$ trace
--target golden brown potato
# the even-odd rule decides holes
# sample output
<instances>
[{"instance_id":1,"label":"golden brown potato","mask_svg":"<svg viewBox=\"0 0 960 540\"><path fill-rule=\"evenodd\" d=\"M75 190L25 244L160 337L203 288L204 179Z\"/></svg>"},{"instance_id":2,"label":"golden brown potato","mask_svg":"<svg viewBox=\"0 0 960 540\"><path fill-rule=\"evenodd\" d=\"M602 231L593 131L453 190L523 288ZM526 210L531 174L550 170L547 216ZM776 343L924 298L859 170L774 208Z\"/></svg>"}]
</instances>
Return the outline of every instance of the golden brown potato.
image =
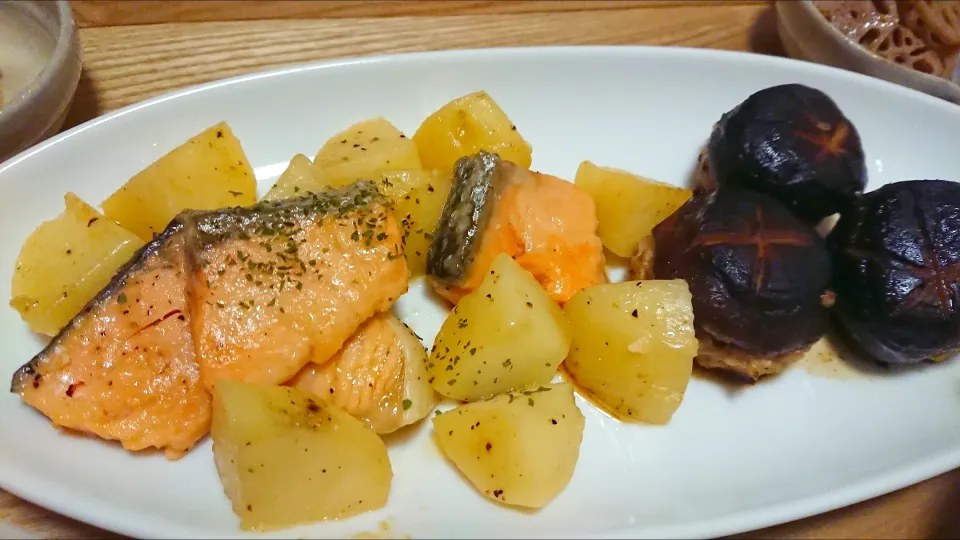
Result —
<instances>
[{"instance_id":1,"label":"golden brown potato","mask_svg":"<svg viewBox=\"0 0 960 540\"><path fill-rule=\"evenodd\" d=\"M456 161L462 157L475 154L481 150L498 154L503 159L514 163L523 168L530 168L532 161L532 148L523 138L506 114L486 92L480 91L451 101L425 119L416 132L414 138L422 162L425 167L445 171L451 171Z\"/></svg>"},{"instance_id":2,"label":"golden brown potato","mask_svg":"<svg viewBox=\"0 0 960 540\"><path fill-rule=\"evenodd\" d=\"M146 240L151 239L153 234L161 232L176 215L186 209L212 209L253 204L256 199L256 178L239 142L226 123L220 123L195 136L156 161L132 178L102 203L105 216Z\"/></svg>"},{"instance_id":3,"label":"golden brown potato","mask_svg":"<svg viewBox=\"0 0 960 540\"><path fill-rule=\"evenodd\" d=\"M509 255L501 254L495 258L490 271L478 289L463 297L442 325L436 338L427 367L434 389L441 394L460 401L474 401L533 385L549 383L570 348L570 330L563 313L529 272L520 267Z\"/></svg>"},{"instance_id":4,"label":"golden brown potato","mask_svg":"<svg viewBox=\"0 0 960 540\"><path fill-rule=\"evenodd\" d=\"M385 434L421 420L433 409L437 400L425 369L427 354L425 348L413 332L392 314L384 313L373 317L363 324L334 357L321 365L311 364L305 367L290 384L340 408L366 423L378 433Z\"/></svg>"},{"instance_id":5,"label":"golden brown potato","mask_svg":"<svg viewBox=\"0 0 960 540\"><path fill-rule=\"evenodd\" d=\"M392 472L385 443L362 422L339 409L294 388L224 380L217 383L214 392L214 411L211 431L215 463L223 485L244 530L265 531L307 522L347 517L385 506L392 479Z\"/></svg>"},{"instance_id":6,"label":"golden brown potato","mask_svg":"<svg viewBox=\"0 0 960 540\"><path fill-rule=\"evenodd\" d=\"M692 196L692 191L640 177L624 171L597 166L587 160L579 166L574 183L592 196L595 202L598 220L598 233L605 246L618 256L631 258L636 252L640 241L646 236L651 234L652 228L671 214Z\"/></svg>"},{"instance_id":7,"label":"golden brown potato","mask_svg":"<svg viewBox=\"0 0 960 540\"><path fill-rule=\"evenodd\" d=\"M107 219L72 193L67 193L64 198L66 209L58 217L43 223L31 233L21 248L15 267L11 288L11 306L17 310L33 331L49 335L55 335L110 281L120 266L129 260L144 243L138 236Z\"/></svg>"},{"instance_id":8,"label":"golden brown potato","mask_svg":"<svg viewBox=\"0 0 960 540\"><path fill-rule=\"evenodd\" d=\"M382 173L397 170L415 170L423 168L414 142L384 118L375 118L358 123L329 139L319 151L314 160L314 164L321 168L328 182L334 187L342 187L361 179L376 180Z\"/></svg>"},{"instance_id":9,"label":"golden brown potato","mask_svg":"<svg viewBox=\"0 0 960 540\"><path fill-rule=\"evenodd\" d=\"M666 425L680 405L692 372L693 359L697 354L698 344L694 334L692 300L687 284L682 280L649 280L600 285L585 289L575 295L563 308L572 328L573 344L564 365L570 376L600 404L624 420Z\"/></svg>"},{"instance_id":10,"label":"golden brown potato","mask_svg":"<svg viewBox=\"0 0 960 540\"><path fill-rule=\"evenodd\" d=\"M558 383L498 396L486 401L467 404L433 418L435 440L442 452L483 495L500 503L540 509L550 502L565 488L572 476L578 459L585 419L575 402L572 387L569 383Z\"/></svg>"}]
</instances>

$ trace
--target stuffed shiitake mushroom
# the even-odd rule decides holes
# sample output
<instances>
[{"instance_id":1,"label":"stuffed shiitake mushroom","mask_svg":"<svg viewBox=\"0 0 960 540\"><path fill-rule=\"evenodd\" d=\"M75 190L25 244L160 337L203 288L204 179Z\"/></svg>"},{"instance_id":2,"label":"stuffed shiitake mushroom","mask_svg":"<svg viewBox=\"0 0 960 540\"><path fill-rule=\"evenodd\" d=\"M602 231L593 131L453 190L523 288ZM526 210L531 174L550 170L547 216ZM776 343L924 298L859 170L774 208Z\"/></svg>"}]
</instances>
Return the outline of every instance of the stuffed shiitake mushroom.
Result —
<instances>
[{"instance_id":1,"label":"stuffed shiitake mushroom","mask_svg":"<svg viewBox=\"0 0 960 540\"><path fill-rule=\"evenodd\" d=\"M941 180L914 180L888 184L860 198L841 218L827 240L834 262L834 282L837 294L836 317L841 335L855 351L869 359L884 364L910 364L937 357L960 348L960 191L960 184Z\"/></svg>"},{"instance_id":2,"label":"stuffed shiitake mushroom","mask_svg":"<svg viewBox=\"0 0 960 540\"><path fill-rule=\"evenodd\" d=\"M685 279L692 294L695 331L700 344L697 360L703 367L729 371L753 380L780 372L822 336L828 324L830 261L824 242L812 227L796 218L786 207L766 195L734 188L722 188L716 191L700 192L653 230L654 241L653 274L658 279Z\"/></svg>"},{"instance_id":3,"label":"stuffed shiitake mushroom","mask_svg":"<svg viewBox=\"0 0 960 540\"><path fill-rule=\"evenodd\" d=\"M768 88L754 93L732 110L724 114L714 127L707 146L707 153L712 179L721 187L740 187L771 195L807 222L818 222L823 218L839 212L864 190L866 183L864 156L858 131L829 96L820 91L800 84L788 84Z\"/></svg>"}]
</instances>

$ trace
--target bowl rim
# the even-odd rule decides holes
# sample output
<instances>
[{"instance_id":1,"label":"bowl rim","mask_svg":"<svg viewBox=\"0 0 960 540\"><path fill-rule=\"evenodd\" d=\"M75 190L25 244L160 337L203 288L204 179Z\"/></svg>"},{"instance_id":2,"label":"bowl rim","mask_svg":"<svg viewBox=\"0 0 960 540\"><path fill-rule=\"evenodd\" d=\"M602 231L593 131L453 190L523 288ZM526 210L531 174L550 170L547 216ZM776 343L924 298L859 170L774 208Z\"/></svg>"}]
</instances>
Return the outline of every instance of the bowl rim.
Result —
<instances>
[{"instance_id":1,"label":"bowl rim","mask_svg":"<svg viewBox=\"0 0 960 540\"><path fill-rule=\"evenodd\" d=\"M68 56L72 53L74 36L76 31L72 10L68 0L55 0L59 28L59 32L56 38L53 52L36 77L7 104L0 109L0 125L15 116L36 100L40 89L49 84L56 74L62 70L67 61Z\"/></svg>"},{"instance_id":2,"label":"bowl rim","mask_svg":"<svg viewBox=\"0 0 960 540\"><path fill-rule=\"evenodd\" d=\"M867 49L852 39L825 18L816 5L814 0L785 0L790 2L796 2L811 18L816 20L818 25L825 28L832 37L841 41L855 52L852 52L863 61L882 66L884 70L903 73L905 76L909 75L925 81L932 86L944 88L952 88L954 93L960 93L960 85L951 80L939 77L900 65L885 58ZM783 2L784 0L777 0L778 4Z\"/></svg>"}]
</instances>

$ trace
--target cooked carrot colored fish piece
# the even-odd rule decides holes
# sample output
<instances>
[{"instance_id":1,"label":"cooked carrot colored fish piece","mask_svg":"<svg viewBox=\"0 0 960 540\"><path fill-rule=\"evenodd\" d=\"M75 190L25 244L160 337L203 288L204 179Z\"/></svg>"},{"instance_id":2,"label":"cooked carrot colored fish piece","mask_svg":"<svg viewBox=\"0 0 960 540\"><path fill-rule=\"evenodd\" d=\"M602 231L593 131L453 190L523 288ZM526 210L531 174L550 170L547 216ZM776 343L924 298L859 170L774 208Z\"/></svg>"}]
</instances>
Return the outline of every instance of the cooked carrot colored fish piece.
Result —
<instances>
[{"instance_id":1,"label":"cooked carrot colored fish piece","mask_svg":"<svg viewBox=\"0 0 960 540\"><path fill-rule=\"evenodd\" d=\"M194 215L188 231L188 256L192 270L189 287L192 318L192 332L203 381L209 389L220 379L279 384L287 381L309 362L322 363L332 357L367 318L390 307L407 289L409 273L402 251L401 232L388 201L371 182L363 181L341 189L315 193L302 198L262 202L255 206Z\"/></svg>"},{"instance_id":2,"label":"cooked carrot colored fish piece","mask_svg":"<svg viewBox=\"0 0 960 540\"><path fill-rule=\"evenodd\" d=\"M457 161L454 172L454 185L443 211L428 256L428 276L440 295L454 303L480 285L495 257L502 253L508 254L533 275L556 302L563 304L582 288L606 282L603 247L598 235L596 213L592 198L573 184L552 176L527 170L491 154L481 152Z\"/></svg>"},{"instance_id":3,"label":"cooked carrot colored fish piece","mask_svg":"<svg viewBox=\"0 0 960 540\"><path fill-rule=\"evenodd\" d=\"M176 219L164 233L145 246L120 270L114 278L43 350L14 374L11 390L59 426L118 441L128 450L162 449L171 460L180 457L208 432L211 416L211 397L202 385L189 330L190 316L185 297L184 225Z\"/></svg>"}]
</instances>

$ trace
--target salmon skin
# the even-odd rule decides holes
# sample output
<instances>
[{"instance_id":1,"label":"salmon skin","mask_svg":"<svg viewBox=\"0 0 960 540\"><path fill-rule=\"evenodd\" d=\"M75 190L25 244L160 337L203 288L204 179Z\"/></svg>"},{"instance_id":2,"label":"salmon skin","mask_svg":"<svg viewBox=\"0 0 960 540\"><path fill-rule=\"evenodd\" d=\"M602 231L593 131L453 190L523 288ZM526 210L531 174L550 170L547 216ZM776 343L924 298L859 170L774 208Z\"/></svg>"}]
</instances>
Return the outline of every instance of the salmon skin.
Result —
<instances>
[{"instance_id":1,"label":"salmon skin","mask_svg":"<svg viewBox=\"0 0 960 540\"><path fill-rule=\"evenodd\" d=\"M483 234L494 212L495 200L507 184L501 172L499 155L481 152L474 156L462 158L455 163L452 187L437 225L435 235L428 252L427 273L439 283L453 285L461 281L467 273L480 247Z\"/></svg>"},{"instance_id":2,"label":"salmon skin","mask_svg":"<svg viewBox=\"0 0 960 540\"><path fill-rule=\"evenodd\" d=\"M406 289L409 274L402 251L401 231L385 197L369 182L361 182L345 188L241 208L183 212L118 271L112 281L38 354L14 374L10 390L59 426L118 441L129 451L159 448L172 460L181 456L208 432L212 415L210 388L222 378L279 384L293 377L306 363L327 361L369 316L387 310Z\"/></svg>"},{"instance_id":3,"label":"salmon skin","mask_svg":"<svg viewBox=\"0 0 960 540\"><path fill-rule=\"evenodd\" d=\"M124 448L134 451L153 447L163 449L171 460L181 456L208 432L211 414L211 397L202 385L189 331L189 316L185 295L184 220L178 217L160 235L140 249L116 274L109 284L94 298L33 359L16 371L12 379L11 390L59 426L92 434L105 439L120 441Z\"/></svg>"},{"instance_id":4,"label":"salmon skin","mask_svg":"<svg viewBox=\"0 0 960 540\"><path fill-rule=\"evenodd\" d=\"M571 183L555 177L525 169L489 153L480 153L462 158L455 164L452 188L442 211L427 258L427 272L429 280L438 293L453 303L480 285L495 256L508 254L522 267L531 273L557 303L562 304L582 288L606 282L603 247L598 235L595 206L590 196Z\"/></svg>"},{"instance_id":5,"label":"salmon skin","mask_svg":"<svg viewBox=\"0 0 960 540\"><path fill-rule=\"evenodd\" d=\"M194 215L187 233L190 271L189 289L193 338L203 380L209 390L221 378L273 384L285 383L310 362L322 363L331 358L368 317L387 310L407 289L409 273L402 250L402 232L386 198L371 181L362 181L341 189L314 193L301 198L262 202L252 207Z\"/></svg>"}]
</instances>

